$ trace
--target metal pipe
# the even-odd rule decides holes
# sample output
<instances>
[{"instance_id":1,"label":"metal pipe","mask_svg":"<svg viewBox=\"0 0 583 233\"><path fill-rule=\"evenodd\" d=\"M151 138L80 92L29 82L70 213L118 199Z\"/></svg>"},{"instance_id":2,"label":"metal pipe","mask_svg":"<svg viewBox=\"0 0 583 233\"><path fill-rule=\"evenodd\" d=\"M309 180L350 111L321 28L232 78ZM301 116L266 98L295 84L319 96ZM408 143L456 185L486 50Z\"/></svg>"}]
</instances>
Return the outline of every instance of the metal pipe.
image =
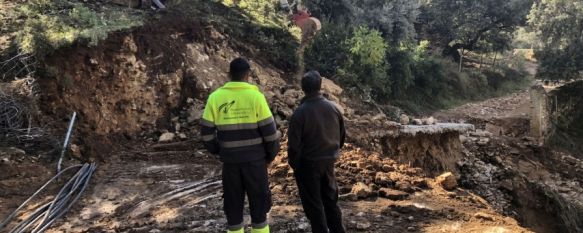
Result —
<instances>
[{"instance_id":1,"label":"metal pipe","mask_svg":"<svg viewBox=\"0 0 583 233\"><path fill-rule=\"evenodd\" d=\"M41 191L45 189L48 184L55 180L65 172L73 168L81 167L68 181L51 201L35 209L33 213L21 222L16 225L10 232L15 233L31 232L32 233L43 232L47 229L58 219L68 212L68 211L81 196L87 187L96 168L96 164L87 164L83 165L77 165L66 168L50 180L44 185L28 199L4 221L0 225L1 230L30 200L38 195ZM31 230L28 228L34 228Z\"/></svg>"},{"instance_id":2,"label":"metal pipe","mask_svg":"<svg viewBox=\"0 0 583 233\"><path fill-rule=\"evenodd\" d=\"M53 181L63 174L65 172L70 169L77 167L81 167L83 165L75 165L65 169L56 175L48 181L38 190L22 204L13 212L2 222L0 224L0 229L2 229L16 214L19 210L20 210L29 202L35 197L42 191Z\"/></svg>"},{"instance_id":3,"label":"metal pipe","mask_svg":"<svg viewBox=\"0 0 583 233\"><path fill-rule=\"evenodd\" d=\"M166 9L165 5L164 4L159 1L161 0L152 0L153 3L160 9Z\"/></svg>"},{"instance_id":4,"label":"metal pipe","mask_svg":"<svg viewBox=\"0 0 583 233\"><path fill-rule=\"evenodd\" d=\"M63 147L57 166L57 173L59 173L61 169L61 165L64 155L66 152L69 142L69 141L72 131L76 118L77 113L75 112L74 112L71 119L66 136L63 146Z\"/></svg>"}]
</instances>

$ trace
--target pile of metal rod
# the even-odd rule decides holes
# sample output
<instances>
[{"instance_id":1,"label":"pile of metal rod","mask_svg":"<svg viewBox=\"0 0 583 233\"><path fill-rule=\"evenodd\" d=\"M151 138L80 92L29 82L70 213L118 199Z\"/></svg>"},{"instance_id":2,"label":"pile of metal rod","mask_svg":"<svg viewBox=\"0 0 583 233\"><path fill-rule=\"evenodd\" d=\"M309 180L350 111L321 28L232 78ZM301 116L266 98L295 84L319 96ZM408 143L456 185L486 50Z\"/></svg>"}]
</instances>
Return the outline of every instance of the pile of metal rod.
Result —
<instances>
[{"instance_id":1,"label":"pile of metal rod","mask_svg":"<svg viewBox=\"0 0 583 233\"><path fill-rule=\"evenodd\" d=\"M0 224L0 232L7 232L4 229L18 213L32 200L48 187L50 184L69 171L75 168L80 168L65 184L54 198L47 203L41 205L32 211L27 217L8 232L13 233L30 232L32 233L43 232L49 228L54 222L65 214L80 197L86 188L96 168L96 164L86 164L82 165L76 165L66 168L61 171L47 182L37 191L13 212L2 222Z\"/></svg>"}]
</instances>

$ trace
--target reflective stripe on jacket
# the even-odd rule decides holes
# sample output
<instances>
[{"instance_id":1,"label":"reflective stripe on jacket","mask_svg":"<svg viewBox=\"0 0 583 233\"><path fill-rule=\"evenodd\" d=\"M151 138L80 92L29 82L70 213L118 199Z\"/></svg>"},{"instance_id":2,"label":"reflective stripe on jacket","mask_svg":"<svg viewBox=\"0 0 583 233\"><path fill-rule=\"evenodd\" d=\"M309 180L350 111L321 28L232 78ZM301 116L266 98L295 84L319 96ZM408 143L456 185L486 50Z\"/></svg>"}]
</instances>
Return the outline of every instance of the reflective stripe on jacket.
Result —
<instances>
[{"instance_id":1,"label":"reflective stripe on jacket","mask_svg":"<svg viewBox=\"0 0 583 233\"><path fill-rule=\"evenodd\" d=\"M264 96L257 87L245 82L228 82L222 87L218 89L210 95L207 101L201 123L201 131L202 139L206 149L215 154L219 154L222 161L228 163L240 163L252 161L264 158L269 161L273 160L279 150L279 140L280 136L278 132L271 112Z\"/></svg>"}]
</instances>

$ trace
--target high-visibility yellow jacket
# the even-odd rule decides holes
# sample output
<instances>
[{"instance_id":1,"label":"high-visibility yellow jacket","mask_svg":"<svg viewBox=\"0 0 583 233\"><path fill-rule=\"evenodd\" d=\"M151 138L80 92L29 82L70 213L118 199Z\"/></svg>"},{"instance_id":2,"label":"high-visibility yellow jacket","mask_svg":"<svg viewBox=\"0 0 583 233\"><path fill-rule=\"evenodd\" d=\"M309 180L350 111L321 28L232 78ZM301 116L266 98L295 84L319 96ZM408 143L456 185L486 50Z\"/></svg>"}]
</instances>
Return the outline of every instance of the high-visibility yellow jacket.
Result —
<instances>
[{"instance_id":1,"label":"high-visibility yellow jacket","mask_svg":"<svg viewBox=\"0 0 583 233\"><path fill-rule=\"evenodd\" d=\"M241 163L264 159L268 161L272 161L279 150L279 133L276 128L275 121L264 96L259 90L257 86L244 82L228 82L222 87L213 92L208 98L201 123L202 126L201 131L202 139L206 149L213 154L219 154L222 162L229 163Z\"/></svg>"}]
</instances>

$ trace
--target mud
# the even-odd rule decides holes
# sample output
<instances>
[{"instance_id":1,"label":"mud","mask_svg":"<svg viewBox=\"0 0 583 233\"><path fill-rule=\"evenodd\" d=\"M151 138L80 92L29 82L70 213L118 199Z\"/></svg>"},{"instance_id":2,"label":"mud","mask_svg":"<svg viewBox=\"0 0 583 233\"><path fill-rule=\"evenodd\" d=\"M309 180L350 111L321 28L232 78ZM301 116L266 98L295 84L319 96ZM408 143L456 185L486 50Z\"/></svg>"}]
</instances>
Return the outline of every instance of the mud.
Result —
<instances>
[{"instance_id":1,"label":"mud","mask_svg":"<svg viewBox=\"0 0 583 233\"><path fill-rule=\"evenodd\" d=\"M469 189L483 197L500 213L516 218L525 226L530 228L537 232L580 232L581 228L583 192L580 187L581 181L581 166L579 160L569 155L541 145L537 139L528 137L530 133L528 129L530 105L529 95L525 92L479 103L462 106L454 110L437 113L443 118L453 120L468 119L478 122L477 126L480 130L463 136L464 152L463 158L458 164L461 171L461 186ZM484 114L475 112L476 109L498 109Z\"/></svg>"},{"instance_id":2,"label":"mud","mask_svg":"<svg viewBox=\"0 0 583 233\"><path fill-rule=\"evenodd\" d=\"M222 208L220 181L221 163L202 149L198 132L200 112L207 94L225 82L228 61L240 55L242 50L235 39L207 24L179 21L168 21L135 30L114 35L93 49L78 45L59 51L47 60L46 75L39 83L42 89L41 110L53 121L47 123L55 128L64 128L71 110L81 113L74 143L82 147L80 153L88 158L100 158L97 172L82 200L48 232L224 232L225 221ZM374 115L360 102L344 95L335 88L327 88L326 95L344 109L347 120L349 142L336 166L342 199L340 203L349 232L532 232L519 224L513 217L535 230L540 230L532 222L551 223L555 213L544 208L554 205L536 205L541 199L514 202L527 192L501 191L488 196L486 192L508 186L500 184L510 174L513 178L536 177L537 169L524 162L521 149L516 156L508 156L498 149L500 159L491 158L492 151L508 142L503 140L498 144L490 144L489 137L483 130L462 136L455 132L441 132L395 137L389 132L400 126L382 114ZM49 158L25 153L2 155L0 186L0 216L5 216L51 176L54 166ZM285 137L282 151L270 168L271 189L275 203L269 216L273 232L310 232L309 225L303 214L292 171L286 163ZM251 57L254 73L254 81L260 85L269 101L281 130L285 133L285 124L303 94L283 72L261 63L260 57ZM517 116L506 112L521 105L521 94L516 94L510 106L481 108L497 101L491 100L466 110L459 108L461 120L468 119L466 115L487 115L473 118L507 129L496 121L501 116ZM462 179L477 182L446 191L433 178L443 171L455 171ZM465 178L477 170L478 176L489 168L488 163L502 170L492 172L495 176ZM156 143L161 133L177 134L173 142ZM466 156L473 159L466 168L460 163ZM477 109L487 109L492 115L476 113ZM555 232L556 228L540 228L541 232ZM68 165L76 163L79 158L67 160ZM536 173L520 176L528 171ZM246 52L250 55L262 53Z\"/></svg>"}]
</instances>

